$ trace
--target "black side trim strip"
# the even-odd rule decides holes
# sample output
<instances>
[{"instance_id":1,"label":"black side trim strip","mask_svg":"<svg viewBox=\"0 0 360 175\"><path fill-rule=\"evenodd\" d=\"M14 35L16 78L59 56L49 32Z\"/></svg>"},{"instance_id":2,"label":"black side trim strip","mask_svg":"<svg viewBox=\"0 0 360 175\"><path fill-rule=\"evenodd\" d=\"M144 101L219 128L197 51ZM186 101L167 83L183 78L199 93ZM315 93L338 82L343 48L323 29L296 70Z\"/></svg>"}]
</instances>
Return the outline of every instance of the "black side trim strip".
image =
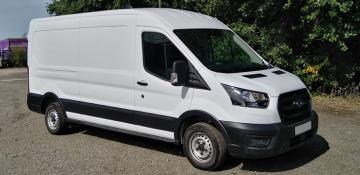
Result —
<instances>
[{"instance_id":1,"label":"black side trim strip","mask_svg":"<svg viewBox=\"0 0 360 175\"><path fill-rule=\"evenodd\" d=\"M148 127L156 129L174 132L177 124L177 118L166 116L136 111L107 106L96 104L77 101L70 100L66 99L61 99L64 106L65 111L66 111L102 118L122 122Z\"/></svg>"},{"instance_id":2,"label":"black side trim strip","mask_svg":"<svg viewBox=\"0 0 360 175\"><path fill-rule=\"evenodd\" d=\"M243 75L243 76L251 79L254 78L266 77L266 75L262 74L251 74L247 75Z\"/></svg>"}]
</instances>

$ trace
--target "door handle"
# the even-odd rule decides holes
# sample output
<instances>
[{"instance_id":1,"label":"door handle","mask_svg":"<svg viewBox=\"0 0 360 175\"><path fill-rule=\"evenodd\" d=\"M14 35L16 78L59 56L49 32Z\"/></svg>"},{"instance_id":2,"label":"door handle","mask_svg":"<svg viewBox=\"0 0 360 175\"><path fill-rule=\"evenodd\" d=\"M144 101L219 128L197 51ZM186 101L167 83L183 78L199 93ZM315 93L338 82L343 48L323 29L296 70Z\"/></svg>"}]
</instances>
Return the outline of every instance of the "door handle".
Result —
<instances>
[{"instance_id":1,"label":"door handle","mask_svg":"<svg viewBox=\"0 0 360 175\"><path fill-rule=\"evenodd\" d=\"M149 84L143 80L141 81L137 81L137 84L141 86L147 86Z\"/></svg>"}]
</instances>

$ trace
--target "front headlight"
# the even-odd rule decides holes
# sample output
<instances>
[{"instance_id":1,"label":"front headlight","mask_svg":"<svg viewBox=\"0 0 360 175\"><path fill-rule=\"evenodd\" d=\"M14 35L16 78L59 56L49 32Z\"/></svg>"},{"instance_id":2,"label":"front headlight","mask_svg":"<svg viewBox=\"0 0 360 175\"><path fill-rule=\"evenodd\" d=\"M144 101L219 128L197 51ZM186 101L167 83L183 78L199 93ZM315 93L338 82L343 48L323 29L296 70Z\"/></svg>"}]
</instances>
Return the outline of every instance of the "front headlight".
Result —
<instances>
[{"instance_id":1,"label":"front headlight","mask_svg":"<svg viewBox=\"0 0 360 175\"><path fill-rule=\"evenodd\" d=\"M233 105L237 105L245 107L260 108L267 108L269 101L268 95L265 93L247 90L227 85L221 84L229 95Z\"/></svg>"}]
</instances>

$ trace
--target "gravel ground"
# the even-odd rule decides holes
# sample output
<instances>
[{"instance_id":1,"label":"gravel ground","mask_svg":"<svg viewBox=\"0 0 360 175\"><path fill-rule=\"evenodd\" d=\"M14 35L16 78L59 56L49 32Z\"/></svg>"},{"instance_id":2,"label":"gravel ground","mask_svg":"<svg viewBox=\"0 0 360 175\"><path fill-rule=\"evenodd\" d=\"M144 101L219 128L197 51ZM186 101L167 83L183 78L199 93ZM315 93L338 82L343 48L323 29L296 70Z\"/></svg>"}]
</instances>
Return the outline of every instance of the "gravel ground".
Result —
<instances>
[{"instance_id":1,"label":"gravel ground","mask_svg":"<svg viewBox=\"0 0 360 175\"><path fill-rule=\"evenodd\" d=\"M83 126L74 126L67 135L55 136L48 133L45 127L43 116L29 111L26 105L27 82L26 75L26 69L0 69L0 174L208 174L209 172L198 170L192 167L176 145L134 136ZM221 169L210 174L360 174L360 108L344 109L340 111L328 110L331 108L315 102L315 107L318 111L320 124L318 135L313 144L306 145L280 156L269 159L252 160L228 159Z\"/></svg>"}]
</instances>

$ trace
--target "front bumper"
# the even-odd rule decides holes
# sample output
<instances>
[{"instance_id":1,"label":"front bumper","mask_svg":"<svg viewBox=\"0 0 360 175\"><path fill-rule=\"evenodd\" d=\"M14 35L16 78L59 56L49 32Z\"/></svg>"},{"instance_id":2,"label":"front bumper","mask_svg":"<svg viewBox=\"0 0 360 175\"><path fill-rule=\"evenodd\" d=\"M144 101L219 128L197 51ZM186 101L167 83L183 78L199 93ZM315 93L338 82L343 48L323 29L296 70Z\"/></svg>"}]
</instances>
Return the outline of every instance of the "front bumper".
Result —
<instances>
[{"instance_id":1,"label":"front bumper","mask_svg":"<svg viewBox=\"0 0 360 175\"><path fill-rule=\"evenodd\" d=\"M318 116L314 110L311 117L302 121L289 125L285 125L281 123L271 124L248 124L231 122L225 121L221 121L228 135L228 140L227 144L228 150L230 155L234 157L245 158L266 158L275 156L286 152L297 147L302 145L307 142L311 141L315 136L317 132L318 126ZM308 122L311 121L311 129L301 134L295 136L295 127ZM266 140L262 146L258 145L254 146L253 142L249 139L264 139Z\"/></svg>"}]
</instances>

